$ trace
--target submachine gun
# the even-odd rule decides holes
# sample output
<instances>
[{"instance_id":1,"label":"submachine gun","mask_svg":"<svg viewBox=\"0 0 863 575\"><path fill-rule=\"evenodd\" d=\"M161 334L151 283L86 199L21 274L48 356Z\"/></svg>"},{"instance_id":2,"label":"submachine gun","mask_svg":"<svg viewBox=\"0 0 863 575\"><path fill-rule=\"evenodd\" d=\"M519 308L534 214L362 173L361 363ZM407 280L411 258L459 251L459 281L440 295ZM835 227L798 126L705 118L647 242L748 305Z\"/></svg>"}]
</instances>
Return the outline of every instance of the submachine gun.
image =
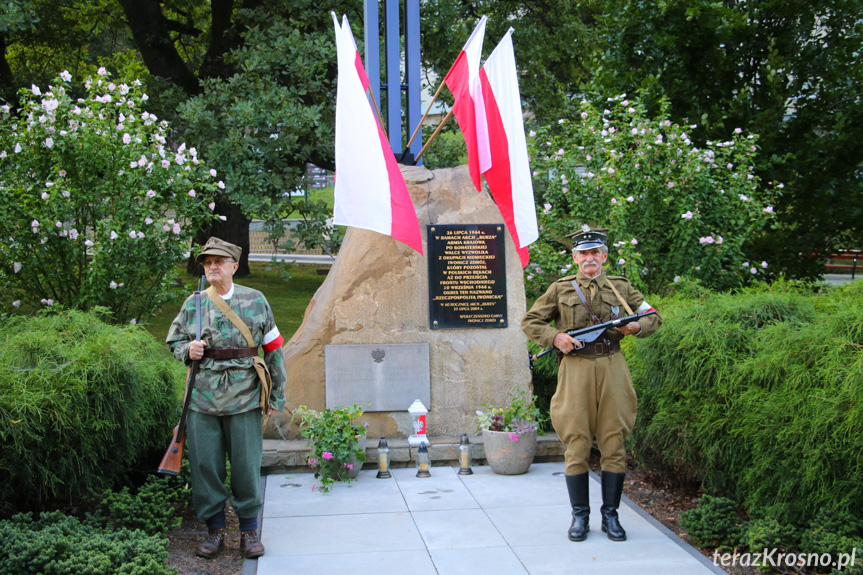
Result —
<instances>
[{"instance_id":1,"label":"submachine gun","mask_svg":"<svg viewBox=\"0 0 863 575\"><path fill-rule=\"evenodd\" d=\"M176 476L180 473L185 440L185 426L193 389L197 374L200 360L193 360L187 379L183 408L179 423L173 430L173 436L166 452L157 470L158 473ZM201 293L204 289L205 276L201 276L198 286L198 290L194 291L196 322L196 340L201 340Z\"/></svg>"},{"instance_id":2,"label":"submachine gun","mask_svg":"<svg viewBox=\"0 0 863 575\"><path fill-rule=\"evenodd\" d=\"M639 319L658 313L654 310L639 314L635 314L614 319L609 321L583 328L573 330L569 330L565 332L569 336L579 340L584 344L593 342L601 337L607 329L620 327L639 320ZM532 371L535 361L557 348L551 347L537 354L531 354L528 350L529 362L529 366Z\"/></svg>"}]
</instances>

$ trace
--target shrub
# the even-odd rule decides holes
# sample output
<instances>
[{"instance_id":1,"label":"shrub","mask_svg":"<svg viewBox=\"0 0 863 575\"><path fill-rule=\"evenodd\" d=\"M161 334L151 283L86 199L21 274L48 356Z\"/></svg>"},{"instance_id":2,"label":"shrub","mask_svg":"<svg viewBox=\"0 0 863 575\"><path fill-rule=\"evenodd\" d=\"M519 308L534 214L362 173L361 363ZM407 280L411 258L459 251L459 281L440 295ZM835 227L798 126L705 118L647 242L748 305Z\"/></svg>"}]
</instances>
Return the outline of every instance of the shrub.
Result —
<instances>
[{"instance_id":1,"label":"shrub","mask_svg":"<svg viewBox=\"0 0 863 575\"><path fill-rule=\"evenodd\" d=\"M735 130L727 142L710 142L702 149L694 147L687 133L696 127L671 124L665 104L656 118L650 118L637 98L609 97L606 109L599 109L585 101L574 105L556 124L538 129L530 140L540 234L539 242L531 246L531 259L536 265L529 269L526 285L531 294L540 294L549 282L572 271L573 263L565 236L584 224L609 227L609 265L611 273L626 275L635 286L656 293L682 275L703 280L708 286L723 289L745 285L766 272L764 266L748 261L744 249L774 213L769 201L781 186L763 186L753 172L757 149L757 137Z\"/></svg>"},{"instance_id":2,"label":"shrub","mask_svg":"<svg viewBox=\"0 0 863 575\"><path fill-rule=\"evenodd\" d=\"M301 435L308 439L309 453L307 463L314 470L315 478L321 478L321 492L329 492L334 481L343 479L349 484L351 480L345 471L353 468L354 462L361 463L365 461L365 441L367 430L367 424L360 424L359 419L364 412L357 404L351 406L325 409L320 412L301 405L295 412L301 419Z\"/></svg>"},{"instance_id":3,"label":"shrub","mask_svg":"<svg viewBox=\"0 0 863 575\"><path fill-rule=\"evenodd\" d=\"M167 539L159 536L149 536L138 530L133 531L122 529L117 531L107 530L88 522L81 522L77 518L66 516L59 512L42 513L38 520L34 520L31 513L15 515L11 520L0 521L0 573L38 573L42 575L103 575L107 573L122 575L175 575L177 570L167 567Z\"/></svg>"},{"instance_id":4,"label":"shrub","mask_svg":"<svg viewBox=\"0 0 863 575\"><path fill-rule=\"evenodd\" d=\"M851 554L854 548L858 549L856 556L856 572L860 572L863 565L863 521L847 512L838 512L822 511L801 531L801 542L800 546L803 553L830 554L835 562L839 554L844 553Z\"/></svg>"},{"instance_id":5,"label":"shrub","mask_svg":"<svg viewBox=\"0 0 863 575\"><path fill-rule=\"evenodd\" d=\"M137 326L113 326L102 321L106 314L103 309L92 312L66 311L57 313L47 312L31 317L20 316L0 321L0 494L4 512L14 505L33 509L55 496L67 499L101 492L122 477L141 456L151 450L162 451L170 437L178 395L178 383L183 381L183 366L172 359L149 333Z\"/></svg>"},{"instance_id":6,"label":"shrub","mask_svg":"<svg viewBox=\"0 0 863 575\"><path fill-rule=\"evenodd\" d=\"M168 282L197 228L215 217L208 205L217 186L215 169L208 172L194 148L183 143L173 150L166 139L170 136L168 124L144 110L147 98L139 82L115 84L101 68L99 77L86 80L84 97L75 99L69 73L64 71L44 93L37 86L21 91L20 111L0 106L0 256L0 281L7 288L5 306L9 310L23 302L37 309L57 305L86 309L101 305L114 311L113 319L120 322L141 319L160 307L170 293Z\"/></svg>"},{"instance_id":7,"label":"shrub","mask_svg":"<svg viewBox=\"0 0 863 575\"><path fill-rule=\"evenodd\" d=\"M158 535L178 528L183 520L175 515L176 510L189 502L190 490L184 486L178 478L168 477L157 479L151 475L145 484L132 494L127 486L117 493L107 490L104 494L102 503L104 520L114 528L139 529L150 535Z\"/></svg>"},{"instance_id":8,"label":"shrub","mask_svg":"<svg viewBox=\"0 0 863 575\"><path fill-rule=\"evenodd\" d=\"M624 341L639 400L638 422L630 439L635 459L670 476L699 481L708 492L730 497L747 508L776 518L779 522L802 526L812 521L820 510L859 515L863 505L863 377L863 282L816 294L807 286L778 282L770 286L760 285L732 294L709 293L696 299L674 297L655 303L666 322L650 339Z\"/></svg>"},{"instance_id":9,"label":"shrub","mask_svg":"<svg viewBox=\"0 0 863 575\"><path fill-rule=\"evenodd\" d=\"M740 542L741 532L741 527L736 515L736 504L730 499L705 495L699 501L698 506L694 509L683 512L680 516L680 525L699 546L715 548L733 548Z\"/></svg>"}]
</instances>

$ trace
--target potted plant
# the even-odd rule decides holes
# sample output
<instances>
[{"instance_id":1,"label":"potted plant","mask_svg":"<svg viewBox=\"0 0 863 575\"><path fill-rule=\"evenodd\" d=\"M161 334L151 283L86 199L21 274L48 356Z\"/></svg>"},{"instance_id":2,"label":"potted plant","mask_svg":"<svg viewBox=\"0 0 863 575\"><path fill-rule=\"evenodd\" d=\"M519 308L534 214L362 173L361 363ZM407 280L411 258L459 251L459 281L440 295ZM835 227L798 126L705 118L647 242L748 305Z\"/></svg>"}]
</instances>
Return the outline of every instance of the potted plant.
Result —
<instances>
[{"instance_id":1,"label":"potted plant","mask_svg":"<svg viewBox=\"0 0 863 575\"><path fill-rule=\"evenodd\" d=\"M307 462L321 482L320 492L328 492L335 481L344 481L349 483L356 478L365 459L365 443L367 424L360 423L359 419L363 412L359 405L355 405L324 410L319 412L301 405L294 414L301 417L301 435L308 439L309 454Z\"/></svg>"},{"instance_id":2,"label":"potted plant","mask_svg":"<svg viewBox=\"0 0 863 575\"><path fill-rule=\"evenodd\" d=\"M520 390L509 395L509 405L498 408L483 404L484 411L477 411L478 427L482 433L486 460L495 473L509 475L527 473L536 453L539 410L535 404L535 398Z\"/></svg>"}]
</instances>

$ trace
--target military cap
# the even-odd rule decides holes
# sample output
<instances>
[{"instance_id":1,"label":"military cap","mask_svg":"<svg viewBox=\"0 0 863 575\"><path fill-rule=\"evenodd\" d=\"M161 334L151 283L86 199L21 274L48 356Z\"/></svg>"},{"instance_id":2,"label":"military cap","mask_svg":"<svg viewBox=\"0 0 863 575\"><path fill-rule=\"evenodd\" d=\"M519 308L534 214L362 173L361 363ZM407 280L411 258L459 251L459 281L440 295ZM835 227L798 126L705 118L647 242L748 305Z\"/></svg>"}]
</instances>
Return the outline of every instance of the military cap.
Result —
<instances>
[{"instance_id":1,"label":"military cap","mask_svg":"<svg viewBox=\"0 0 863 575\"><path fill-rule=\"evenodd\" d=\"M227 257L234 259L235 261L239 261L242 253L242 248L215 237L211 237L206 242L202 250L196 257L196 262L201 263L205 256L209 255Z\"/></svg>"},{"instance_id":2,"label":"military cap","mask_svg":"<svg viewBox=\"0 0 863 575\"><path fill-rule=\"evenodd\" d=\"M587 225L583 225L581 229L565 237L572 238L574 251L584 251L600 247L606 245L608 230L607 228L593 228Z\"/></svg>"}]
</instances>

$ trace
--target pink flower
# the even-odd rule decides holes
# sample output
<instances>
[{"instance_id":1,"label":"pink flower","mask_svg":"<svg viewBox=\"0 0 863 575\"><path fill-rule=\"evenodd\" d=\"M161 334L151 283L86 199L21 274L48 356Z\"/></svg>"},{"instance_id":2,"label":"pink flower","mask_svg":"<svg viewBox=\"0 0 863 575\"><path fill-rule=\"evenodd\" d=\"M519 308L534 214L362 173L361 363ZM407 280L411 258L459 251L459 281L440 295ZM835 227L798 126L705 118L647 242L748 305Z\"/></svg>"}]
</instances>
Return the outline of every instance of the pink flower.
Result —
<instances>
[{"instance_id":1,"label":"pink flower","mask_svg":"<svg viewBox=\"0 0 863 575\"><path fill-rule=\"evenodd\" d=\"M130 144L131 142L131 137L128 133L124 133L122 137L123 143L126 144Z\"/></svg>"},{"instance_id":2,"label":"pink flower","mask_svg":"<svg viewBox=\"0 0 863 575\"><path fill-rule=\"evenodd\" d=\"M690 211L688 211L683 214L682 214L681 218L685 219L690 220L693 218L693 213Z\"/></svg>"},{"instance_id":3,"label":"pink flower","mask_svg":"<svg viewBox=\"0 0 863 575\"><path fill-rule=\"evenodd\" d=\"M209 172L212 177L216 177L217 175L217 171L214 169L210 169Z\"/></svg>"},{"instance_id":4,"label":"pink flower","mask_svg":"<svg viewBox=\"0 0 863 575\"><path fill-rule=\"evenodd\" d=\"M344 463L344 467L345 467L350 470L354 469L353 468L353 465L349 463Z\"/></svg>"},{"instance_id":5,"label":"pink flower","mask_svg":"<svg viewBox=\"0 0 863 575\"><path fill-rule=\"evenodd\" d=\"M327 460L331 460L333 456L333 454L332 453L327 451L322 453L322 457Z\"/></svg>"},{"instance_id":6,"label":"pink flower","mask_svg":"<svg viewBox=\"0 0 863 575\"><path fill-rule=\"evenodd\" d=\"M208 207L211 211L214 210L215 206L215 204L214 202L210 202L208 205Z\"/></svg>"},{"instance_id":7,"label":"pink flower","mask_svg":"<svg viewBox=\"0 0 863 575\"><path fill-rule=\"evenodd\" d=\"M188 196L192 198L194 198L196 195L196 193L194 189L190 189L188 193Z\"/></svg>"},{"instance_id":8,"label":"pink flower","mask_svg":"<svg viewBox=\"0 0 863 575\"><path fill-rule=\"evenodd\" d=\"M147 225L151 225L153 222L154 221L150 218L149 217L145 218L145 224Z\"/></svg>"},{"instance_id":9,"label":"pink flower","mask_svg":"<svg viewBox=\"0 0 863 575\"><path fill-rule=\"evenodd\" d=\"M162 226L163 231L167 232L171 230L170 226L166 224Z\"/></svg>"},{"instance_id":10,"label":"pink flower","mask_svg":"<svg viewBox=\"0 0 863 575\"><path fill-rule=\"evenodd\" d=\"M151 189L146 192L147 197L149 197L151 198L156 196L156 192L153 190Z\"/></svg>"},{"instance_id":11,"label":"pink flower","mask_svg":"<svg viewBox=\"0 0 863 575\"><path fill-rule=\"evenodd\" d=\"M49 199L49 195L47 192L43 192L41 195L41 197L44 201L45 200Z\"/></svg>"},{"instance_id":12,"label":"pink flower","mask_svg":"<svg viewBox=\"0 0 863 575\"><path fill-rule=\"evenodd\" d=\"M227 219L227 217L223 215L220 215L219 218L221 221L226 221Z\"/></svg>"},{"instance_id":13,"label":"pink flower","mask_svg":"<svg viewBox=\"0 0 863 575\"><path fill-rule=\"evenodd\" d=\"M172 230L175 235L179 235L181 231L181 229L179 223L175 223L173 226Z\"/></svg>"},{"instance_id":14,"label":"pink flower","mask_svg":"<svg viewBox=\"0 0 863 575\"><path fill-rule=\"evenodd\" d=\"M750 272L754 275L758 273L758 272L757 268L753 267L750 270Z\"/></svg>"},{"instance_id":15,"label":"pink flower","mask_svg":"<svg viewBox=\"0 0 863 575\"><path fill-rule=\"evenodd\" d=\"M513 433L509 433L509 437L513 442L517 442L519 439L519 437L517 433L511 432Z\"/></svg>"},{"instance_id":16,"label":"pink flower","mask_svg":"<svg viewBox=\"0 0 863 575\"><path fill-rule=\"evenodd\" d=\"M109 284L110 289L117 289L118 285L115 281L111 281Z\"/></svg>"},{"instance_id":17,"label":"pink flower","mask_svg":"<svg viewBox=\"0 0 863 575\"><path fill-rule=\"evenodd\" d=\"M633 203L635 200L634 196L631 196L627 197L627 202Z\"/></svg>"},{"instance_id":18,"label":"pink flower","mask_svg":"<svg viewBox=\"0 0 863 575\"><path fill-rule=\"evenodd\" d=\"M54 303L53 299L44 299L40 300L41 302L42 303L48 306L52 306L55 304Z\"/></svg>"},{"instance_id":19,"label":"pink flower","mask_svg":"<svg viewBox=\"0 0 863 575\"><path fill-rule=\"evenodd\" d=\"M135 239L136 237L136 232L135 230L131 230L129 233L130 238Z\"/></svg>"},{"instance_id":20,"label":"pink flower","mask_svg":"<svg viewBox=\"0 0 863 575\"><path fill-rule=\"evenodd\" d=\"M767 268L769 264L765 261L762 261L761 266L761 267L765 269Z\"/></svg>"},{"instance_id":21,"label":"pink flower","mask_svg":"<svg viewBox=\"0 0 863 575\"><path fill-rule=\"evenodd\" d=\"M724 243L724 238L721 236L717 236L716 241L716 243L721 245L722 244Z\"/></svg>"},{"instance_id":22,"label":"pink flower","mask_svg":"<svg viewBox=\"0 0 863 575\"><path fill-rule=\"evenodd\" d=\"M762 210L765 213L770 214L774 212L774 208L772 206L768 206Z\"/></svg>"},{"instance_id":23,"label":"pink flower","mask_svg":"<svg viewBox=\"0 0 863 575\"><path fill-rule=\"evenodd\" d=\"M161 166L165 169L169 168L170 167L170 163L168 160L164 159L161 162Z\"/></svg>"},{"instance_id":24,"label":"pink flower","mask_svg":"<svg viewBox=\"0 0 863 575\"><path fill-rule=\"evenodd\" d=\"M624 258L620 258L617 263L619 264L617 265L623 265L627 262L626 261Z\"/></svg>"},{"instance_id":25,"label":"pink flower","mask_svg":"<svg viewBox=\"0 0 863 575\"><path fill-rule=\"evenodd\" d=\"M70 73L66 70L65 70L60 73L61 80L62 79L67 82L71 81L72 77Z\"/></svg>"},{"instance_id":26,"label":"pink flower","mask_svg":"<svg viewBox=\"0 0 863 575\"><path fill-rule=\"evenodd\" d=\"M98 74L103 76L107 74L106 68L104 66L98 68L97 73Z\"/></svg>"},{"instance_id":27,"label":"pink flower","mask_svg":"<svg viewBox=\"0 0 863 575\"><path fill-rule=\"evenodd\" d=\"M90 240L88 239L84 242L87 247L91 247L95 244Z\"/></svg>"},{"instance_id":28,"label":"pink flower","mask_svg":"<svg viewBox=\"0 0 863 575\"><path fill-rule=\"evenodd\" d=\"M636 238L634 238L631 240L631 244L634 245L638 245L638 242Z\"/></svg>"},{"instance_id":29,"label":"pink flower","mask_svg":"<svg viewBox=\"0 0 863 575\"><path fill-rule=\"evenodd\" d=\"M562 148L557 151L557 155L561 156L564 155L564 150Z\"/></svg>"},{"instance_id":30,"label":"pink flower","mask_svg":"<svg viewBox=\"0 0 863 575\"><path fill-rule=\"evenodd\" d=\"M219 181L217 185L219 188L220 189L225 189L225 184L223 181Z\"/></svg>"},{"instance_id":31,"label":"pink flower","mask_svg":"<svg viewBox=\"0 0 863 575\"><path fill-rule=\"evenodd\" d=\"M17 308L18 306L19 308L21 304L20 300L16 300L12 302L12 305Z\"/></svg>"},{"instance_id":32,"label":"pink flower","mask_svg":"<svg viewBox=\"0 0 863 575\"><path fill-rule=\"evenodd\" d=\"M54 143L52 138L48 137L49 138L46 138L44 142L46 146L46 147L51 148L53 147Z\"/></svg>"},{"instance_id":33,"label":"pink flower","mask_svg":"<svg viewBox=\"0 0 863 575\"><path fill-rule=\"evenodd\" d=\"M667 186L669 189L674 188L674 182L669 182L668 181Z\"/></svg>"},{"instance_id":34,"label":"pink flower","mask_svg":"<svg viewBox=\"0 0 863 575\"><path fill-rule=\"evenodd\" d=\"M617 204L618 202L619 201L615 198L612 198L611 201L612 204Z\"/></svg>"},{"instance_id":35,"label":"pink flower","mask_svg":"<svg viewBox=\"0 0 863 575\"><path fill-rule=\"evenodd\" d=\"M551 204L545 202L543 212L545 214L549 214L552 207Z\"/></svg>"}]
</instances>

